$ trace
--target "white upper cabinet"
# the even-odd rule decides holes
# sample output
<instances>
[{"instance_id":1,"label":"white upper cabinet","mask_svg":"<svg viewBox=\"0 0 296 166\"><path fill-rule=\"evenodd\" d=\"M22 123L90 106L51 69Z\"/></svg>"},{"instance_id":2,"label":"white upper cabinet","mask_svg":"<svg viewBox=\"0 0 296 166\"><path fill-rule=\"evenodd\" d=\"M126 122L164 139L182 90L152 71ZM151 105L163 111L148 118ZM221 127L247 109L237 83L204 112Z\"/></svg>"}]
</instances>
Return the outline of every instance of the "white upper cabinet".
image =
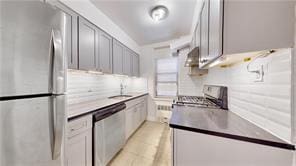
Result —
<instances>
[{"instance_id":1,"label":"white upper cabinet","mask_svg":"<svg viewBox=\"0 0 296 166\"><path fill-rule=\"evenodd\" d=\"M224 29L223 52L225 54L231 54L244 52L257 51L269 49L283 48L288 47L292 47L294 39L294 12L295 2L283 0L284 1L240 1L238 2L230 0L225 0L224 5Z\"/></svg>"},{"instance_id":2,"label":"white upper cabinet","mask_svg":"<svg viewBox=\"0 0 296 166\"><path fill-rule=\"evenodd\" d=\"M295 2L289 1L245 1L223 0L205 0L200 16L200 22L199 24L201 29L200 34L200 67L204 67L222 55L236 54L263 50L293 47L294 35L294 12Z\"/></svg>"},{"instance_id":3,"label":"white upper cabinet","mask_svg":"<svg viewBox=\"0 0 296 166\"><path fill-rule=\"evenodd\" d=\"M139 63L140 63L139 60L139 55L135 53L133 53L132 60L132 75L136 77L139 77L140 75L140 71L139 66L140 68Z\"/></svg>"},{"instance_id":4,"label":"white upper cabinet","mask_svg":"<svg viewBox=\"0 0 296 166\"><path fill-rule=\"evenodd\" d=\"M222 28L223 22L223 1L221 0L209 0L208 4L209 6L209 13L208 11L209 17L209 46L208 57L208 61L212 61L213 60L221 55L222 55L222 38L223 30L222 32L223 26Z\"/></svg>"},{"instance_id":5,"label":"white upper cabinet","mask_svg":"<svg viewBox=\"0 0 296 166\"><path fill-rule=\"evenodd\" d=\"M194 33L195 37L195 46L198 47L200 46L200 32L201 28L200 30L200 24L198 24L196 28Z\"/></svg>"},{"instance_id":6,"label":"white upper cabinet","mask_svg":"<svg viewBox=\"0 0 296 166\"><path fill-rule=\"evenodd\" d=\"M58 8L63 12L65 13L65 20L67 25L66 28L66 33L65 44L64 48L65 48L68 66L69 69L78 69L78 49L77 45L78 39L77 41L78 35L78 14L63 4L58 1L48 1L50 4Z\"/></svg>"},{"instance_id":7,"label":"white upper cabinet","mask_svg":"<svg viewBox=\"0 0 296 166\"><path fill-rule=\"evenodd\" d=\"M113 73L116 74L123 74L123 63L124 49L124 45L123 45L119 42L117 40L113 39Z\"/></svg>"},{"instance_id":8,"label":"white upper cabinet","mask_svg":"<svg viewBox=\"0 0 296 166\"><path fill-rule=\"evenodd\" d=\"M205 0L200 17L200 26L201 30L200 31L201 35L200 36L200 67L208 62L209 44L209 1L207 0Z\"/></svg>"},{"instance_id":9,"label":"white upper cabinet","mask_svg":"<svg viewBox=\"0 0 296 166\"><path fill-rule=\"evenodd\" d=\"M123 67L123 72L125 75L132 76L132 55L133 55L131 50L130 50L127 48L125 48L124 52Z\"/></svg>"},{"instance_id":10,"label":"white upper cabinet","mask_svg":"<svg viewBox=\"0 0 296 166\"><path fill-rule=\"evenodd\" d=\"M121 74L131 76L139 76L139 56L135 52L124 45L119 41L104 31L88 20L81 16L71 9L62 3L58 1L49 1L50 4L55 6L62 10L66 15L66 21L69 25L67 31L66 45L67 49L66 51L67 55L68 69L74 69L90 71L97 71L110 74Z\"/></svg>"},{"instance_id":11,"label":"white upper cabinet","mask_svg":"<svg viewBox=\"0 0 296 166\"><path fill-rule=\"evenodd\" d=\"M79 52L79 69L82 70L97 70L98 66L98 65L96 61L98 57L98 43L97 41L99 30L97 27L85 19L81 17L79 17L79 38L78 43L79 49L78 54Z\"/></svg>"},{"instance_id":12,"label":"white upper cabinet","mask_svg":"<svg viewBox=\"0 0 296 166\"><path fill-rule=\"evenodd\" d=\"M100 31L99 36L99 63L98 61L100 67L100 71L104 72L105 73L112 73L112 37L106 33L102 31Z\"/></svg>"}]
</instances>

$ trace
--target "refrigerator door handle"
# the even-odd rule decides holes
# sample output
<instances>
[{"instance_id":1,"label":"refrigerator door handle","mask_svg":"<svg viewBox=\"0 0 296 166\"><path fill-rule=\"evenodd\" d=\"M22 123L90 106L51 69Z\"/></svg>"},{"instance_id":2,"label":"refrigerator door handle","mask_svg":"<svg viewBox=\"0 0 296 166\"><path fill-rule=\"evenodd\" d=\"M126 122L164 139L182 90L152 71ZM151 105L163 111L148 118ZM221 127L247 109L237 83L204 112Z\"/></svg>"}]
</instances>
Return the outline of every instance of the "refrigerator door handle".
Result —
<instances>
[{"instance_id":1,"label":"refrigerator door handle","mask_svg":"<svg viewBox=\"0 0 296 166\"><path fill-rule=\"evenodd\" d=\"M63 39L60 31L55 29L53 29L51 34L51 38L50 63L50 69L51 73L50 75L49 92L51 92L53 94L64 94L65 90L65 67L63 51Z\"/></svg>"},{"instance_id":2,"label":"refrigerator door handle","mask_svg":"<svg viewBox=\"0 0 296 166\"><path fill-rule=\"evenodd\" d=\"M51 135L52 153L52 159L54 160L58 159L61 155L62 149L63 149L62 145L64 136L65 124L65 106L65 96L63 95L58 95L60 96L56 96L52 97L52 109L50 109L51 114L50 117L51 127L52 125Z\"/></svg>"}]
</instances>

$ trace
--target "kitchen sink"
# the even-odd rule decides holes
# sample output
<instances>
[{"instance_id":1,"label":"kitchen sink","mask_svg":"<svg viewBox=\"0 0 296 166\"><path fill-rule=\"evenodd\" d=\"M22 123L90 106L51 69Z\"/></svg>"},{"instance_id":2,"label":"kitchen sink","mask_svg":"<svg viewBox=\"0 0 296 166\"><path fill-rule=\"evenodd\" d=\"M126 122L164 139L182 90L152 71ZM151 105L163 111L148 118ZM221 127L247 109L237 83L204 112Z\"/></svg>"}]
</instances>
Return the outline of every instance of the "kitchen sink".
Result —
<instances>
[{"instance_id":1,"label":"kitchen sink","mask_svg":"<svg viewBox=\"0 0 296 166\"><path fill-rule=\"evenodd\" d=\"M110 99L119 99L120 100L132 97L132 95L118 95L114 96L108 97Z\"/></svg>"}]
</instances>

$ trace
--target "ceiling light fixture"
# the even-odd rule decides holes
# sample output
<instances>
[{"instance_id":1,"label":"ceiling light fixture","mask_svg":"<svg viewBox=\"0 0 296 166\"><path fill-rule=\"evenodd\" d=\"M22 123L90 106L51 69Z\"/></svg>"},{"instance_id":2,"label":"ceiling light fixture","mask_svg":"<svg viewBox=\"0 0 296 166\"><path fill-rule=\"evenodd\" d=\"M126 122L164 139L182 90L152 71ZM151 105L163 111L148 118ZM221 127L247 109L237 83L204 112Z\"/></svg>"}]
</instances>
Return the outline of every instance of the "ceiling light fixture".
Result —
<instances>
[{"instance_id":1,"label":"ceiling light fixture","mask_svg":"<svg viewBox=\"0 0 296 166\"><path fill-rule=\"evenodd\" d=\"M156 21L159 21L165 19L168 15L169 11L168 10L165 6L159 5L160 6L155 6L155 7L151 9L150 14L151 18Z\"/></svg>"}]
</instances>

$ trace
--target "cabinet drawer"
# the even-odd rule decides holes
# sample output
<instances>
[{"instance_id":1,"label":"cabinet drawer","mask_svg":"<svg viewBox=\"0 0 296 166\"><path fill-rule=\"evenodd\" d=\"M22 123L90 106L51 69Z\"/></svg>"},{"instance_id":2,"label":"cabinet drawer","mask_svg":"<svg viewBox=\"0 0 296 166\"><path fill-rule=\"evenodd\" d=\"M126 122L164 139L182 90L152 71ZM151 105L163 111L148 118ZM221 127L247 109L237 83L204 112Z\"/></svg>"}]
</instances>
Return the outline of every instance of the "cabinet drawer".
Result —
<instances>
[{"instance_id":1,"label":"cabinet drawer","mask_svg":"<svg viewBox=\"0 0 296 166\"><path fill-rule=\"evenodd\" d=\"M86 116L85 116L81 118L75 119L71 121L68 122L67 131L67 136L70 137L74 136L80 133L92 128L92 115L88 115Z\"/></svg>"},{"instance_id":2,"label":"cabinet drawer","mask_svg":"<svg viewBox=\"0 0 296 166\"><path fill-rule=\"evenodd\" d=\"M140 103L147 101L146 100L146 96L143 96L138 98L125 102L126 106L127 110L128 109L137 105Z\"/></svg>"}]
</instances>

